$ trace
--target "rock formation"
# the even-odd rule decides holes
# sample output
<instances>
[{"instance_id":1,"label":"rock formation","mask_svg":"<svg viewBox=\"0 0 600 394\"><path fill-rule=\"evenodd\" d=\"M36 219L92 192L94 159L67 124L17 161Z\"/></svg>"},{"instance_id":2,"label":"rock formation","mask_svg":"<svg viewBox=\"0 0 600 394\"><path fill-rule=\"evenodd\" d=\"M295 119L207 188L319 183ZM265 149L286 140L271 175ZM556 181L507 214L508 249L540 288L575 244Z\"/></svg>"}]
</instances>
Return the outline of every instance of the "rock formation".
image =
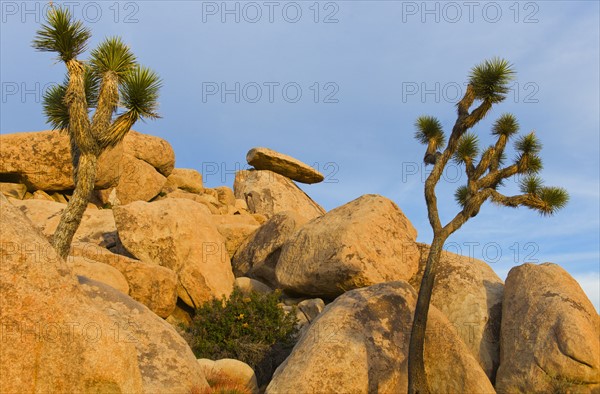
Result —
<instances>
[{"instance_id":1,"label":"rock formation","mask_svg":"<svg viewBox=\"0 0 600 394\"><path fill-rule=\"evenodd\" d=\"M245 200L250 212L263 214L268 218L272 217L274 214L285 211L294 211L308 220L318 217L325 213L325 210L316 203L309 197L290 179L271 171L265 170L244 170L237 173L235 178L234 187L235 198Z\"/></svg>"},{"instance_id":2,"label":"rock formation","mask_svg":"<svg viewBox=\"0 0 600 394\"><path fill-rule=\"evenodd\" d=\"M0 317L2 324L2 342L0 362L1 391L6 393L27 392L54 392L61 393L84 392L155 392L188 393L194 387L206 387L207 383L189 347L171 326L141 304L111 287L82 276L78 278L19 209L10 204L4 196L0 196L0 256L2 260L0 267Z\"/></svg>"},{"instance_id":3,"label":"rock formation","mask_svg":"<svg viewBox=\"0 0 600 394\"><path fill-rule=\"evenodd\" d=\"M540 265L526 264L511 269L506 280L503 302L501 330L501 357L496 382L497 391L501 393L520 392L557 392L596 393L600 392L600 318L597 312L576 281L563 269L555 264L545 263Z\"/></svg>"},{"instance_id":4,"label":"rock formation","mask_svg":"<svg viewBox=\"0 0 600 394\"><path fill-rule=\"evenodd\" d=\"M399 280L409 280L416 272L418 267L419 253L415 243L417 232L402 212L392 201L378 195L365 195L303 225L283 246L275 269L277 281L284 289L298 294L328 298L334 298L349 290L377 283Z\"/></svg>"},{"instance_id":5,"label":"rock formation","mask_svg":"<svg viewBox=\"0 0 600 394\"><path fill-rule=\"evenodd\" d=\"M101 157L95 193L85 213L66 262L58 257L49 243L74 188L68 138L57 131L0 135L0 314L2 330L0 353L0 392L69 392L193 393L219 389L216 378L234 382L237 392L298 393L402 393L407 391L407 352L415 302L429 246L416 242L417 232L398 205L383 196L367 194L327 212L293 182L317 183L324 177L301 161L265 148L253 148L246 158L255 169L237 172L233 189L227 186L206 187L198 170L176 168L172 147L163 139L134 132ZM527 264L511 269L505 285L485 262L443 251L435 281L425 346L426 371L433 392L470 393L558 392L600 393L600 317L575 280L555 264ZM195 313L194 308L213 298L227 297L237 286L248 301L253 292L280 294L272 306L296 317L297 343L268 386L258 387L253 369L238 360L197 360L182 335ZM288 353L272 353L256 369L261 386ZM271 368L265 378L262 372L264 366Z\"/></svg>"},{"instance_id":6,"label":"rock formation","mask_svg":"<svg viewBox=\"0 0 600 394\"><path fill-rule=\"evenodd\" d=\"M399 281L379 284L347 292L327 306L296 345L292 353L277 370L266 391L267 394L310 393L407 393L407 358L410 329L416 301L416 292L407 282ZM433 393L495 393L494 389L485 374L442 313L434 307L430 311L430 323L432 329L427 331L425 353L426 370Z\"/></svg>"},{"instance_id":7,"label":"rock formation","mask_svg":"<svg viewBox=\"0 0 600 394\"><path fill-rule=\"evenodd\" d=\"M298 182L310 184L322 182L325 178L321 173L308 165L294 158L272 150L260 147L251 149L247 154L246 159L248 163L258 170L269 170Z\"/></svg>"}]
</instances>

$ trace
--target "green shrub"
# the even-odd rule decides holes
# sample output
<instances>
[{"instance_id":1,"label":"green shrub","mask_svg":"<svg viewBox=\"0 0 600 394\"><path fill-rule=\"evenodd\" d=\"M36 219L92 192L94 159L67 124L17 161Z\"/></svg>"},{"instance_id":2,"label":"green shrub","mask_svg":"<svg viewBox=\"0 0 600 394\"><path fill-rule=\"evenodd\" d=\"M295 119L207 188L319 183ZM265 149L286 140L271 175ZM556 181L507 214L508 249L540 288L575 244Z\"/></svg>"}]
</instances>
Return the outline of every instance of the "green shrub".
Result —
<instances>
[{"instance_id":1,"label":"green shrub","mask_svg":"<svg viewBox=\"0 0 600 394\"><path fill-rule=\"evenodd\" d=\"M277 291L269 294L262 294L254 292L248 295L243 294L236 288L228 299L215 299L204 304L197 309L191 324L187 330L187 339L193 351L197 358L206 358L214 360L225 358L233 358L244 362L251 366L255 371L259 385L268 382L277 366L285 359L293 347L296 331L295 325L296 321L295 312L287 314L277 305L280 301L281 293Z\"/></svg>"}]
</instances>

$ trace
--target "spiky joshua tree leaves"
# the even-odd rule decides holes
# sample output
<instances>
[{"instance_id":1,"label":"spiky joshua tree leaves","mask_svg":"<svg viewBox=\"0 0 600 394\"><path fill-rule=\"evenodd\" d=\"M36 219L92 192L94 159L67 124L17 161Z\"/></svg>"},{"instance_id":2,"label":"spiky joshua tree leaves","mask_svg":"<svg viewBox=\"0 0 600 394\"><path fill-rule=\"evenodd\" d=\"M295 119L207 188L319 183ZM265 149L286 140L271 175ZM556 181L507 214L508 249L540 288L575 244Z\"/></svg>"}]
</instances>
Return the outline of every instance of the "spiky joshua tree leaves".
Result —
<instances>
[{"instance_id":1,"label":"spiky joshua tree leaves","mask_svg":"<svg viewBox=\"0 0 600 394\"><path fill-rule=\"evenodd\" d=\"M510 207L524 206L537 211L543 215L551 215L566 205L569 197L565 189L545 186L538 174L543 167L540 157L541 145L534 132L517 138L514 143L516 154L511 164L506 165L505 149L510 139L515 138L519 130L519 124L512 114L501 115L494 123L491 132L496 144L480 150L478 135L470 130L485 117L493 105L503 101L509 89L508 85L515 75L512 66L505 60L494 58L476 66L472 69L465 95L457 105L457 119L444 149L445 136L440 122L435 117L421 116L415 123L417 140L427 146L424 162L434 166L425 183L425 196L430 224L434 234L419 291L410 340L408 365L409 383L409 393L430 393L425 372L423 351L428 312L437 268L445 241L469 219L477 215L482 204L488 200L499 205ZM455 198L462 209L444 226L440 220L435 189L449 160L464 166L468 183L456 189ZM507 196L498 191L505 180L514 176L521 176L520 189L521 195Z\"/></svg>"},{"instance_id":2,"label":"spiky joshua tree leaves","mask_svg":"<svg viewBox=\"0 0 600 394\"><path fill-rule=\"evenodd\" d=\"M93 191L96 178L98 157L104 150L119 144L137 120L146 118L157 119L158 93L161 83L157 74L150 70L137 64L135 56L119 37L107 38L91 52L89 61L85 62L77 59L86 49L91 33L80 21L74 20L66 8L52 7L48 11L47 24L42 25L33 42L33 47L40 51L57 53L59 60L65 64L67 71L64 83L48 90L44 96L44 111L48 121L54 129L61 130L69 134L75 187L73 195L64 211L52 241L54 247L63 258L67 256L71 243Z\"/></svg>"}]
</instances>

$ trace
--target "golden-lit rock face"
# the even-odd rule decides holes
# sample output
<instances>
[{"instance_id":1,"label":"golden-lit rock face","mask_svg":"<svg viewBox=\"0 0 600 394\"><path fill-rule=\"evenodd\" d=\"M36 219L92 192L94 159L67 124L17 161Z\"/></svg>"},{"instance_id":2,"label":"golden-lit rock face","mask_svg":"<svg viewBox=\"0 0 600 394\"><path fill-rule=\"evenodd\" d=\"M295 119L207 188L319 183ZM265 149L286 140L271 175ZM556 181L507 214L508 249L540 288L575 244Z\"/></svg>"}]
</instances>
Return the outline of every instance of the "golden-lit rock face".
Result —
<instances>
[{"instance_id":1,"label":"golden-lit rock face","mask_svg":"<svg viewBox=\"0 0 600 394\"><path fill-rule=\"evenodd\" d=\"M325 308L302 337L291 354L275 373L265 393L272 394L295 392L302 393L406 393L408 388L407 368L408 346L417 293L405 280L375 285L347 292ZM493 387L478 363L458 336L449 321L435 307L431 307L425 343L425 364L431 390L436 393L495 393Z\"/></svg>"},{"instance_id":2,"label":"golden-lit rock face","mask_svg":"<svg viewBox=\"0 0 600 394\"><path fill-rule=\"evenodd\" d=\"M501 356L496 385L499 392L562 392L595 393L600 391L600 318L592 304L576 281L560 266L550 263L539 264L524 264L514 268L510 271L506 280L502 313L501 336Z\"/></svg>"},{"instance_id":3,"label":"golden-lit rock face","mask_svg":"<svg viewBox=\"0 0 600 394\"><path fill-rule=\"evenodd\" d=\"M302 225L298 230L282 247L275 271L278 283L285 289L293 293L324 298L334 298L351 289L389 281L410 279L417 271L420 254L415 242L417 234L416 230L395 203L384 197L376 195L365 195Z\"/></svg>"},{"instance_id":4,"label":"golden-lit rock face","mask_svg":"<svg viewBox=\"0 0 600 394\"><path fill-rule=\"evenodd\" d=\"M20 210L0 195L0 217L2 230L0 234L0 289L2 336L0 366L1 392L55 392L60 393L83 392L161 392L188 393L192 387L207 387L206 382L194 356L185 342L171 326L142 305L114 288L84 277L77 277Z\"/></svg>"}]
</instances>

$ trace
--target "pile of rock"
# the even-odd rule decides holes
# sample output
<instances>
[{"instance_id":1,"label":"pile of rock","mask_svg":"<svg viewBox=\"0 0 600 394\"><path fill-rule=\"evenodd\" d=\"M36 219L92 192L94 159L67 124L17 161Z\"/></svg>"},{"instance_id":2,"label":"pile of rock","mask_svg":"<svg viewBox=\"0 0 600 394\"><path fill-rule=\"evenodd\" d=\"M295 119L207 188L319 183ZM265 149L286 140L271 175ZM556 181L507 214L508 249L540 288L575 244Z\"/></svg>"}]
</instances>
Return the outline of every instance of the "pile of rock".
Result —
<instances>
[{"instance_id":1,"label":"pile of rock","mask_svg":"<svg viewBox=\"0 0 600 394\"><path fill-rule=\"evenodd\" d=\"M327 212L294 183L320 183L324 176L299 160L265 148L250 149L246 161L255 168L237 172L233 187L205 188L197 170L175 168L175 158L170 144L160 138L131 132L122 144L102 156L94 200L85 213L67 262L57 257L48 241L54 232L73 189L68 137L53 131L0 135L1 276L2 318L4 340L0 368L3 377L1 391L54 390L188 393L209 388L205 375L221 374L252 392L259 392L253 371L235 360L197 360L173 326L189 324L194 308L214 297L228 296L237 285L243 292L284 290L283 310L295 312L300 330L297 345L266 388L266 393L406 392L408 344L416 296L429 247L416 242L417 232L398 206L386 197L368 194ZM435 392L515 392L550 391L597 392L600 388L600 318L578 284L563 270L554 264L525 265L512 269L505 285L485 262L444 252L434 288L425 351L428 378ZM90 342L90 324L102 335ZM57 336L69 340L56 343Z\"/></svg>"}]
</instances>

